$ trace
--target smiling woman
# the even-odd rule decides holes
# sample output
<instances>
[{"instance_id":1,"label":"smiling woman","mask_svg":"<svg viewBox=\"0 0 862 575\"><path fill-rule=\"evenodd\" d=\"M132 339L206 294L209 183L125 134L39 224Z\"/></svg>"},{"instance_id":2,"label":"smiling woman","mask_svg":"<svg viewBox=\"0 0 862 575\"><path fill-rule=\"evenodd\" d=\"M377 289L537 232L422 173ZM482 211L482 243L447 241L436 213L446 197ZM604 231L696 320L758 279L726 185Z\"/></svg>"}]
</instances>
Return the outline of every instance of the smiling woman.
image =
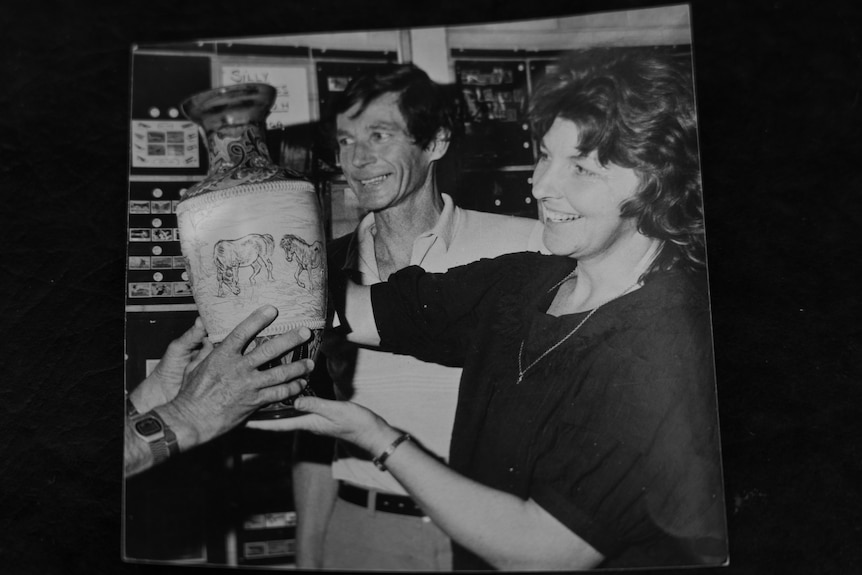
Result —
<instances>
[{"instance_id":1,"label":"smiling woman","mask_svg":"<svg viewBox=\"0 0 862 575\"><path fill-rule=\"evenodd\" d=\"M606 257L620 250L654 250L658 241L639 234L635 220L621 216L620 206L636 194L639 182L634 170L611 163L602 166L595 151L584 154L578 149L580 130L572 121L557 118L542 140L539 158L533 176L533 195L541 202L544 227L543 241L551 253L577 258L582 264L596 258Z\"/></svg>"},{"instance_id":2,"label":"smiling woman","mask_svg":"<svg viewBox=\"0 0 862 575\"><path fill-rule=\"evenodd\" d=\"M653 269L670 269L678 263L691 270L705 266L702 199L692 77L689 62L683 62L646 50L636 51L637 56L613 49L571 53L556 72L543 77L530 104L534 132L541 141L562 123L570 123L569 153L575 162L573 170L583 176L615 167L634 171L638 179L636 192L621 205L620 217L634 219L640 233L664 242Z\"/></svg>"},{"instance_id":3,"label":"smiling woman","mask_svg":"<svg viewBox=\"0 0 862 575\"><path fill-rule=\"evenodd\" d=\"M349 285L346 306L338 311L352 330L350 339L430 361L464 364L448 466L431 456L380 417L358 404L303 397L296 406L314 415L294 420L296 426L350 441L375 456L416 501L421 509L455 541L454 568L535 570L720 565L727 556L710 321L702 254L703 236L691 80L679 64L649 50L591 50L572 56L537 90L531 111L542 151L533 178L533 195L543 203L545 244L554 255L519 253L478 261L437 275L411 266L372 286Z\"/></svg>"}]
</instances>

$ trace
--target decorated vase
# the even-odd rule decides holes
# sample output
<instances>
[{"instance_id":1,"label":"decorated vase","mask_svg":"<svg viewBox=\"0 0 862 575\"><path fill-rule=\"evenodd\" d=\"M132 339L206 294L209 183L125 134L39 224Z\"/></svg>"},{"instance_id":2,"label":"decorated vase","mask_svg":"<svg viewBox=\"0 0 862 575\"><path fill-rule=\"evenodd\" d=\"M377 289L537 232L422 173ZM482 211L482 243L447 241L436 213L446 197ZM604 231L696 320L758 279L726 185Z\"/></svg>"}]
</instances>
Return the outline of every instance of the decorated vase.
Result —
<instances>
[{"instance_id":1,"label":"decorated vase","mask_svg":"<svg viewBox=\"0 0 862 575\"><path fill-rule=\"evenodd\" d=\"M181 246L194 299L211 341L217 345L244 319L261 305L271 304L280 310L277 319L256 337L248 349L282 333L304 326L312 331L313 339L277 361L289 362L308 357L315 359L326 317L326 272L325 241L319 200L313 185L300 174L272 163L266 144L265 122L276 96L275 88L265 84L239 84L195 94L183 103L183 113L198 125L206 141L210 168L206 178L189 189L176 209ZM293 416L292 399L263 407L251 417L255 419L273 419Z\"/></svg>"}]
</instances>

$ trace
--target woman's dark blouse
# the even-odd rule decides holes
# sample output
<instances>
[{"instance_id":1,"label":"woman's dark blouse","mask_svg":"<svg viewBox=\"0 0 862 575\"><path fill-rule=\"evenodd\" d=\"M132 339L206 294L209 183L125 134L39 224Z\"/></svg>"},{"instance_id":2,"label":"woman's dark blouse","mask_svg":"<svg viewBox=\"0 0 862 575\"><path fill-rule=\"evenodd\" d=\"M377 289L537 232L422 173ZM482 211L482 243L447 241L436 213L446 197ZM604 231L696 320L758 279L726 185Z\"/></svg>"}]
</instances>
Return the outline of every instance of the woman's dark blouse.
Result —
<instances>
[{"instance_id":1,"label":"woman's dark blouse","mask_svg":"<svg viewBox=\"0 0 862 575\"><path fill-rule=\"evenodd\" d=\"M574 328L587 313L556 317L546 314L558 285L577 265L572 259L523 253L484 260L440 274L429 274L417 267L406 268L371 289L375 316L383 347L431 361L464 366L450 456L453 469L488 486L532 500L605 556L604 567L718 564L727 558L709 309L705 289L681 272L656 273L639 289L602 306L576 334L530 369L518 385L518 348L525 339L523 366L527 366ZM487 569L489 564L455 544L455 569Z\"/></svg>"}]
</instances>

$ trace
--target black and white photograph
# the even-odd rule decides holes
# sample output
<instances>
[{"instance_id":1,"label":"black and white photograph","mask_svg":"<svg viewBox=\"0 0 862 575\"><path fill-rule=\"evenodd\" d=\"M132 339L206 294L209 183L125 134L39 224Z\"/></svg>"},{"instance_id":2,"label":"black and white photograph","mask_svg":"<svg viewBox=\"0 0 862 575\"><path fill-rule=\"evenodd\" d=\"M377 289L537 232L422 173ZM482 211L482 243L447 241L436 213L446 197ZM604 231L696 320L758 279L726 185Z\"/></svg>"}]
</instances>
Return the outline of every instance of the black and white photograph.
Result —
<instances>
[{"instance_id":1,"label":"black and white photograph","mask_svg":"<svg viewBox=\"0 0 862 575\"><path fill-rule=\"evenodd\" d=\"M862 572L862 348L858 291L853 280L861 215L856 165L862 122L862 9L848 1L743 0L672 2L637 0L462 1L407 5L387 0L279 2L24 3L4 6L2 121L6 235L3 360L0 572L14 575L100 573L388 572L501 571L761 574Z\"/></svg>"},{"instance_id":2,"label":"black and white photograph","mask_svg":"<svg viewBox=\"0 0 862 575\"><path fill-rule=\"evenodd\" d=\"M129 214L151 214L151 202L147 201L133 201L135 200L129 202Z\"/></svg>"},{"instance_id":3,"label":"black and white photograph","mask_svg":"<svg viewBox=\"0 0 862 575\"><path fill-rule=\"evenodd\" d=\"M153 256L151 259L151 269L173 269L173 258L170 256Z\"/></svg>"},{"instance_id":4,"label":"black and white photograph","mask_svg":"<svg viewBox=\"0 0 862 575\"><path fill-rule=\"evenodd\" d=\"M188 282L172 282L172 294L175 296L191 296L191 290L190 286Z\"/></svg>"},{"instance_id":5,"label":"black and white photograph","mask_svg":"<svg viewBox=\"0 0 862 575\"><path fill-rule=\"evenodd\" d=\"M174 236L172 228L152 228L152 242L170 242L174 241Z\"/></svg>"},{"instance_id":6,"label":"black and white photograph","mask_svg":"<svg viewBox=\"0 0 862 575\"><path fill-rule=\"evenodd\" d=\"M151 258L147 256L130 256L128 264L129 269L141 269L143 270L150 269L151 262Z\"/></svg>"},{"instance_id":7,"label":"black and white photograph","mask_svg":"<svg viewBox=\"0 0 862 575\"><path fill-rule=\"evenodd\" d=\"M138 562L378 571L569 570L726 565L728 552L709 300L689 5L663 7L452 27L221 39L171 46L136 45L133 55L132 114L178 109L200 125L208 157L199 174L175 175L168 166L131 174L130 180L159 190L168 181L189 184L175 211L183 241L174 240L188 262L194 302L165 306L168 297L188 297L152 283L156 304L127 310L150 321L127 323L127 340L171 345L173 323L191 326L198 315L212 343L261 304L290 305L292 283L325 294L348 284L343 310L333 303L324 324L300 307L277 310L294 318L283 330L315 329L317 370L304 376L315 396L306 408L268 405L216 433L205 451L172 430L173 402L183 405L185 382L129 370L126 379L130 415L124 507L124 560ZM279 149L309 131L309 171L278 170ZM334 234L332 189L352 195L359 211ZM373 289L390 296L376 298L367 335L350 310ZM312 196L323 209L311 214L299 199L283 206L258 189ZM299 221L313 216L327 232L324 241L303 240ZM292 274L272 264L273 236L281 239ZM486 113L477 118L461 98L470 89ZM277 302L264 296L264 283L284 286ZM327 66L353 67L351 76L326 76ZM295 212L274 227L267 219L277 209ZM171 256L152 256L152 270L170 268ZM286 240L319 250L313 261ZM214 257L204 230L219 229ZM152 213L166 213L171 200L152 201ZM198 361L206 348L188 347L186 361ZM154 219L153 241L170 242ZM162 528L168 517L187 527L180 531ZM398 291L407 282L420 281L416 294ZM131 367L143 350L127 346ZM406 452L403 471L393 468L399 452ZM208 273L205 260L216 257L217 274ZM383 438L371 444L350 439L370 435ZM179 83L195 70L198 86ZM337 329L342 320L354 327L348 336ZM305 182L309 191L293 191L291 182ZM316 279L315 268L325 268L328 282ZM258 517L287 518L261 525ZM416 315L431 307L436 317ZM140 432L146 422L156 435Z\"/></svg>"},{"instance_id":8,"label":"black and white photograph","mask_svg":"<svg viewBox=\"0 0 862 575\"><path fill-rule=\"evenodd\" d=\"M154 233L156 230L149 228L129 228L129 242L149 242L153 240Z\"/></svg>"},{"instance_id":9,"label":"black and white photograph","mask_svg":"<svg viewBox=\"0 0 862 575\"><path fill-rule=\"evenodd\" d=\"M171 213L171 207L172 205L170 200L166 200L164 201L151 201L151 213L156 214L160 214Z\"/></svg>"},{"instance_id":10,"label":"black and white photograph","mask_svg":"<svg viewBox=\"0 0 862 575\"><path fill-rule=\"evenodd\" d=\"M134 298L151 297L152 295L151 284L147 282L144 283L133 282L129 284L128 295L129 298Z\"/></svg>"}]
</instances>

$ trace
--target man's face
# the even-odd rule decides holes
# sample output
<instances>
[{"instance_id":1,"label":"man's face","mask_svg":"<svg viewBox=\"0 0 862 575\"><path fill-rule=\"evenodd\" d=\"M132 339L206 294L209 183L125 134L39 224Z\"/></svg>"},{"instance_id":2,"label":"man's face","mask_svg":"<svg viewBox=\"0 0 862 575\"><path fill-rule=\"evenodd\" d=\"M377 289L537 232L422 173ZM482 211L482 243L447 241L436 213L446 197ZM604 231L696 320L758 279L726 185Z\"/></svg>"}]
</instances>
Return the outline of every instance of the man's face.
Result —
<instances>
[{"instance_id":1,"label":"man's face","mask_svg":"<svg viewBox=\"0 0 862 575\"><path fill-rule=\"evenodd\" d=\"M355 115L360 105L355 105L336 118L337 137L341 167L349 184L356 194L362 209L372 211L384 210L416 197L422 188L430 188L432 163L446 152L440 152L440 146L433 143L425 150L416 145L408 132L406 122L398 108L399 93L385 93L370 103L360 115Z\"/></svg>"}]
</instances>

